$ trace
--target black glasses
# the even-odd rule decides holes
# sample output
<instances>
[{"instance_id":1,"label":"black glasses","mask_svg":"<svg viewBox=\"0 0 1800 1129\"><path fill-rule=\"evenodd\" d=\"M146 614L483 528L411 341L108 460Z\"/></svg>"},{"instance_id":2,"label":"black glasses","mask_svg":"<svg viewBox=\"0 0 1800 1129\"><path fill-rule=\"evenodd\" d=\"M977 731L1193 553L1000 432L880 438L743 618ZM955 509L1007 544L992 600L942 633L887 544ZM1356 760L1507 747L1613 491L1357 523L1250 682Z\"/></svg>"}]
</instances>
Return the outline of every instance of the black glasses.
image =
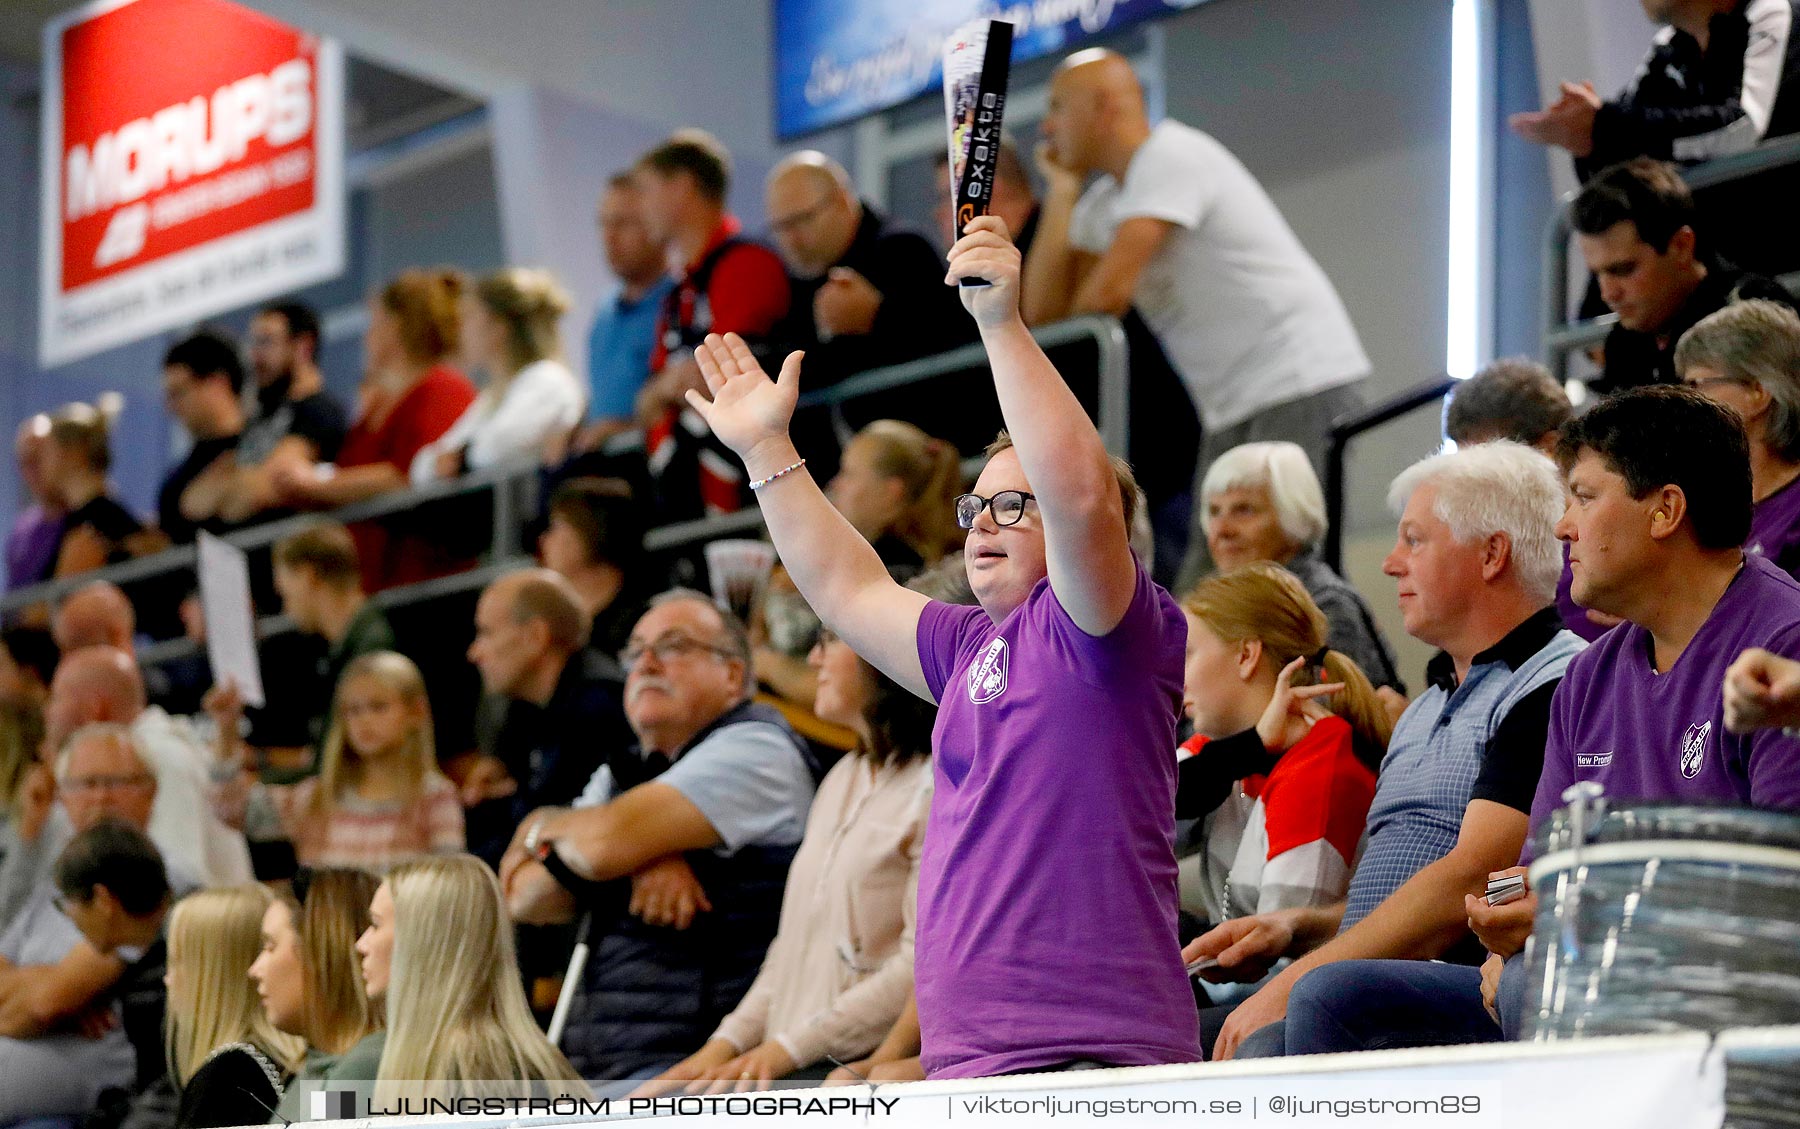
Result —
<instances>
[{"instance_id":1,"label":"black glasses","mask_svg":"<svg viewBox=\"0 0 1800 1129\"><path fill-rule=\"evenodd\" d=\"M959 495L954 502L957 525L964 530L971 529L983 510L991 508L992 516L996 525L1004 527L1014 525L1022 518L1027 501L1035 500L1035 495L1024 491L1012 490L1003 490L988 498L972 493Z\"/></svg>"},{"instance_id":2,"label":"black glasses","mask_svg":"<svg viewBox=\"0 0 1800 1129\"><path fill-rule=\"evenodd\" d=\"M633 643L616 656L620 665L628 674L647 653L654 655L658 663L665 666L688 654L703 652L710 652L725 658L735 657L734 652L724 647L700 642L679 634L666 634L647 644Z\"/></svg>"},{"instance_id":3,"label":"black glasses","mask_svg":"<svg viewBox=\"0 0 1800 1129\"><path fill-rule=\"evenodd\" d=\"M812 206L782 217L770 219L769 226L772 233L779 234L805 226L813 222L833 202L831 197L825 197Z\"/></svg>"}]
</instances>

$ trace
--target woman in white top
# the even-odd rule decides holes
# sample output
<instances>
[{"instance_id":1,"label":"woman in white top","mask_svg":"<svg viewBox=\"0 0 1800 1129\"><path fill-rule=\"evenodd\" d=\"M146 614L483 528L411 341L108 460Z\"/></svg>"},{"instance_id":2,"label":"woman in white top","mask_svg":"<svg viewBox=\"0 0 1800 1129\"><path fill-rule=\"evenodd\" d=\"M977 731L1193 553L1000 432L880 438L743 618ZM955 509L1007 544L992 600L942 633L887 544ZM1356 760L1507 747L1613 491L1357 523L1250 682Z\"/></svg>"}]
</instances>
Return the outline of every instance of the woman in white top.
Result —
<instances>
[{"instance_id":1,"label":"woman in white top","mask_svg":"<svg viewBox=\"0 0 1800 1129\"><path fill-rule=\"evenodd\" d=\"M449 430L416 453L409 472L415 486L453 477L523 455L535 455L550 437L563 435L579 424L586 410L587 391L562 360L557 321L570 305L566 293L548 271L509 267L484 276L463 299L463 340L469 365L486 374L481 394Z\"/></svg>"}]
</instances>

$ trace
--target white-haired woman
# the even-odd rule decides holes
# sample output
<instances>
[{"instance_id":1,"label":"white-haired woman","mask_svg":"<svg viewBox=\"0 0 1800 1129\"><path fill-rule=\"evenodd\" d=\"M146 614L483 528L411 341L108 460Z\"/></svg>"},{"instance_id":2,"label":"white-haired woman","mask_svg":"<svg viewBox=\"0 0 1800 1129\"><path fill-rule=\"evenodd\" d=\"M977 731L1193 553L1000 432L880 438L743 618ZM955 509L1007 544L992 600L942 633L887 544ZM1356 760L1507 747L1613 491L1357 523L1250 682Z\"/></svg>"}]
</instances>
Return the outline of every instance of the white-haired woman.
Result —
<instances>
[{"instance_id":1,"label":"white-haired woman","mask_svg":"<svg viewBox=\"0 0 1800 1129\"><path fill-rule=\"evenodd\" d=\"M523 993L510 923L494 873L474 856L461 855L406 862L391 870L370 901L370 925L357 943L368 997L385 1002L389 1021L375 1094L377 1101L439 1097L527 1097L547 1087L557 1093L589 1093L574 1069L538 1028Z\"/></svg>"},{"instance_id":2,"label":"white-haired woman","mask_svg":"<svg viewBox=\"0 0 1800 1129\"><path fill-rule=\"evenodd\" d=\"M1759 299L1735 302L1701 320L1681 337L1675 353L1675 367L1683 382L1739 415L1749 441L1754 512L1746 552L1765 556L1783 570L1800 578L1800 421L1800 314L1777 302Z\"/></svg>"},{"instance_id":3,"label":"white-haired woman","mask_svg":"<svg viewBox=\"0 0 1800 1129\"><path fill-rule=\"evenodd\" d=\"M167 1003L165 1040L170 1078L181 1096L174 1124L181 1129L261 1123L268 1119L282 1096L284 1082L298 1064L305 1049L303 1040L274 1027L247 972L262 948L261 925L274 897L265 887L249 885L197 892L177 903L167 926Z\"/></svg>"},{"instance_id":4,"label":"white-haired woman","mask_svg":"<svg viewBox=\"0 0 1800 1129\"><path fill-rule=\"evenodd\" d=\"M1377 687L1405 694L1394 655L1362 596L1319 557L1317 548L1327 529L1323 492L1305 452L1291 442L1254 442L1231 448L1214 461L1201 480L1200 520L1215 567L1220 573L1257 560L1279 564L1298 577L1329 622L1328 646L1352 659Z\"/></svg>"}]
</instances>

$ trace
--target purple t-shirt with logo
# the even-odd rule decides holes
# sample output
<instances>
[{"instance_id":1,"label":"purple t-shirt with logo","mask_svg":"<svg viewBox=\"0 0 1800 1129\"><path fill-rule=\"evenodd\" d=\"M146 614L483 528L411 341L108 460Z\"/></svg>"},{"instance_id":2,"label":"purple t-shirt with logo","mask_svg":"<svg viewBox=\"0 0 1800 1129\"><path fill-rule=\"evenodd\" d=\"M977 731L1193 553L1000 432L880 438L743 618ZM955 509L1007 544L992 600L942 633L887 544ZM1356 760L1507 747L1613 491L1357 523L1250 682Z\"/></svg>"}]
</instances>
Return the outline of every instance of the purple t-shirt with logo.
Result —
<instances>
[{"instance_id":1,"label":"purple t-shirt with logo","mask_svg":"<svg viewBox=\"0 0 1800 1129\"><path fill-rule=\"evenodd\" d=\"M1197 1012L1179 952L1174 837L1175 729L1181 698L1186 627L1179 607L1139 564L1133 601L1119 625L1105 637L1089 637L1071 620L1044 579L1021 606L996 625L981 609L933 602L922 612L916 640L926 680L939 705L933 740L935 786L920 867L915 968L925 1070L933 1078L980 1077L1079 1059L1134 1065L1199 1061Z\"/></svg>"},{"instance_id":2,"label":"purple t-shirt with logo","mask_svg":"<svg viewBox=\"0 0 1800 1129\"><path fill-rule=\"evenodd\" d=\"M1800 741L1769 728L1738 736L1725 731L1722 686L1726 668L1747 648L1757 647L1800 660L1800 584L1762 557L1746 556L1744 566L1670 670L1659 674L1652 667L1652 638L1636 623L1621 624L1574 658L1554 696L1544 766L1530 815L1533 833L1562 802L1561 793L1576 780L1599 781L1612 805L1644 801L1732 804L1772 809L1800 809Z\"/></svg>"},{"instance_id":3,"label":"purple t-shirt with logo","mask_svg":"<svg viewBox=\"0 0 1800 1129\"><path fill-rule=\"evenodd\" d=\"M1766 558L1791 575L1800 575L1800 478L1796 478L1756 504L1754 508L1750 533L1744 546L1748 553Z\"/></svg>"}]
</instances>

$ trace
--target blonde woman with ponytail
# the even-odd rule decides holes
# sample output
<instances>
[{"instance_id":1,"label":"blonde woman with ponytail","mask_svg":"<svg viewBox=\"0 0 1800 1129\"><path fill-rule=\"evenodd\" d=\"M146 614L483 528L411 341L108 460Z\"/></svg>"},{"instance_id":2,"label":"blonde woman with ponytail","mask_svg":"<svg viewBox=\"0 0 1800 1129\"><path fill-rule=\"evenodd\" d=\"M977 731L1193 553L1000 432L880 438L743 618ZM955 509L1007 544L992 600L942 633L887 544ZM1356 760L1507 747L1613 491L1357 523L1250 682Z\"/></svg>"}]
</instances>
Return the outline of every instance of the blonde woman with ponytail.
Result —
<instances>
[{"instance_id":1,"label":"blonde woman with ponytail","mask_svg":"<svg viewBox=\"0 0 1800 1129\"><path fill-rule=\"evenodd\" d=\"M266 1122L281 1098L284 1082L298 1064L306 1046L300 1037L279 1031L269 1019L247 972L260 953L262 920L275 899L265 887L250 885L197 892L176 904L167 923L167 1002L165 1038L170 1078L180 1097L175 1125L182 1129Z\"/></svg>"},{"instance_id":2,"label":"blonde woman with ponytail","mask_svg":"<svg viewBox=\"0 0 1800 1129\"><path fill-rule=\"evenodd\" d=\"M1337 902L1344 896L1393 722L1358 664L1326 646L1327 620L1298 579L1277 565L1258 561L1202 581L1181 603L1189 625L1183 704L1196 729L1178 773L1177 818L1207 817L1196 908L1214 925L1234 917Z\"/></svg>"},{"instance_id":3,"label":"blonde woman with ponytail","mask_svg":"<svg viewBox=\"0 0 1800 1129\"><path fill-rule=\"evenodd\" d=\"M863 428L844 448L838 472L826 486L826 495L842 515L872 544L886 565L916 568L928 566L962 545L963 531L956 525L954 499L961 491L960 459L954 445L932 437L913 424L895 420L878 420Z\"/></svg>"},{"instance_id":4,"label":"blonde woman with ponytail","mask_svg":"<svg viewBox=\"0 0 1800 1129\"><path fill-rule=\"evenodd\" d=\"M571 300L549 271L508 267L482 277L462 299L464 351L470 366L486 376L481 393L449 430L415 454L409 471L414 485L455 477L517 456L537 456L548 440L563 441L580 423L586 411L587 390L563 361L558 325Z\"/></svg>"},{"instance_id":5,"label":"blonde woman with ponytail","mask_svg":"<svg viewBox=\"0 0 1800 1129\"><path fill-rule=\"evenodd\" d=\"M406 862L392 870L376 891L370 906L370 925L357 943L368 997L384 1002L389 1020L388 1036L377 1073L376 1102L389 1103L406 1099L589 1093L574 1069L538 1028L523 994L510 923L494 872L471 855Z\"/></svg>"}]
</instances>

